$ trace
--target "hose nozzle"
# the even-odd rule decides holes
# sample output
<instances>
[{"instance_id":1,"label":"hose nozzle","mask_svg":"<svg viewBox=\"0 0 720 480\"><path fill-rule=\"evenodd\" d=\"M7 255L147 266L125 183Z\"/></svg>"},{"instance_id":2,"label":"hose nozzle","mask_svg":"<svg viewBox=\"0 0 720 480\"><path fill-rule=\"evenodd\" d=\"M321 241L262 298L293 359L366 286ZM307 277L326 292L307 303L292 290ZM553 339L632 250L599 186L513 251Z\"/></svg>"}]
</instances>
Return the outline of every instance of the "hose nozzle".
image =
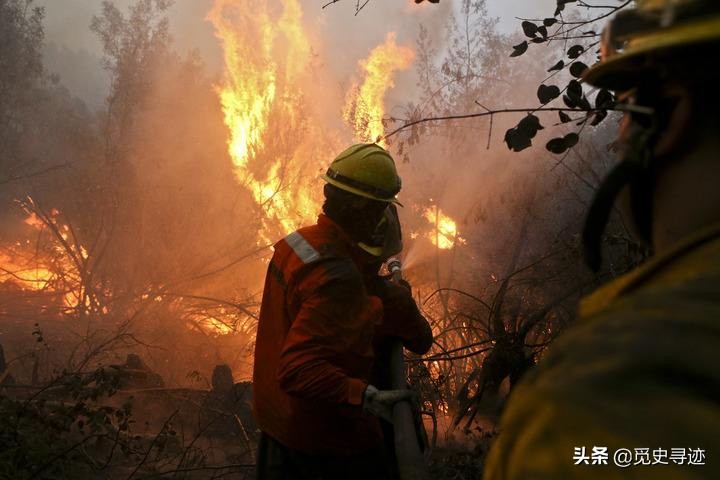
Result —
<instances>
[{"instance_id":1,"label":"hose nozzle","mask_svg":"<svg viewBox=\"0 0 720 480\"><path fill-rule=\"evenodd\" d=\"M387 262L387 269L391 276L393 281L398 281L402 279L402 263L398 257L391 257Z\"/></svg>"}]
</instances>

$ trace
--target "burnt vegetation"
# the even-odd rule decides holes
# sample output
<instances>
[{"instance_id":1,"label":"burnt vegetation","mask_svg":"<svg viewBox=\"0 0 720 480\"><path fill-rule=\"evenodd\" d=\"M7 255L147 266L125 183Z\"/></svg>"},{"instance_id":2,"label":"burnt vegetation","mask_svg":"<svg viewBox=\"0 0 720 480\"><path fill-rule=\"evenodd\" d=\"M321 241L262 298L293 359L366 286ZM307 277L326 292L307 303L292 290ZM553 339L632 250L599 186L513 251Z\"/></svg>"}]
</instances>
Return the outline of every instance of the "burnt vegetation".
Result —
<instances>
[{"instance_id":1,"label":"burnt vegetation","mask_svg":"<svg viewBox=\"0 0 720 480\"><path fill-rule=\"evenodd\" d=\"M2 428L0 474L2 478L143 478L173 475L243 473L252 462L252 428L245 383L228 387L210 383L210 371L225 358L241 371L251 351L257 296L234 286L227 271L255 253L232 204L217 199L237 196L231 177L212 169L211 157L222 157L225 142L215 96L197 55L183 58L173 51L165 13L170 1L138 1L125 13L107 1L90 27L102 44L109 87L105 107L93 112L64 88L60 78L42 67L43 10L24 0L0 1L2 28L0 119L1 144L2 250L0 265L0 317L2 321ZM181 215L198 207L213 215ZM178 177L201 177L205 180L180 183ZM140 402L143 412L132 410Z\"/></svg>"},{"instance_id":2,"label":"burnt vegetation","mask_svg":"<svg viewBox=\"0 0 720 480\"><path fill-rule=\"evenodd\" d=\"M29 0L0 0L0 288L0 478L250 478L256 436L249 407L251 384L237 380L249 378L260 293L238 279L264 275L259 259L268 248L256 242L262 210L236 185L226 152L226 133L214 85L198 55L178 55L168 31L168 0L137 0L125 13L107 1L89 26L102 46L108 83L106 103L95 111L70 93L60 77L43 66L44 11ZM612 7L562 0L546 19L520 19L518 34L501 35L483 0L465 0L447 20L440 45L424 26L417 37L415 63L418 94L383 120L392 152L415 168L406 198L421 204L431 198L460 221L452 249L417 245L406 269L419 305L431 322L437 339L427 356L407 358L409 383L419 391L428 437L427 456L434 471L446 478L477 478L507 393L573 319L580 296L642 261L645 252L630 237L619 216L614 216L605 236L606 262L598 274L584 268L578 234L589 202L612 157L615 99L609 92L588 90L579 77L595 60L602 21L629 2ZM355 13L372 14L367 2L357 2ZM417 228L417 219L408 219L407 232ZM278 143L303 133L290 131Z\"/></svg>"}]
</instances>

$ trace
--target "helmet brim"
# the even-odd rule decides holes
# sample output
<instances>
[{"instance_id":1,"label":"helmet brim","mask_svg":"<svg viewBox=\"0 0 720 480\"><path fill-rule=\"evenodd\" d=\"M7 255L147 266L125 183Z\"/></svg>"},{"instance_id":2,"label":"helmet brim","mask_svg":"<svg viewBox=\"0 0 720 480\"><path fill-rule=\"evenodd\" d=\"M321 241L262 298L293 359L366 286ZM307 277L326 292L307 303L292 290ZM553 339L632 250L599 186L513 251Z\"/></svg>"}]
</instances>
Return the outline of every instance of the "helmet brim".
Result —
<instances>
[{"instance_id":1,"label":"helmet brim","mask_svg":"<svg viewBox=\"0 0 720 480\"><path fill-rule=\"evenodd\" d=\"M363 190L352 187L331 178L327 174L323 174L319 177L326 182L340 189L356 195L374 200L383 202L392 203L404 207L395 197L389 198L385 198L379 197L363 191Z\"/></svg>"},{"instance_id":2,"label":"helmet brim","mask_svg":"<svg viewBox=\"0 0 720 480\"><path fill-rule=\"evenodd\" d=\"M596 64L586 71L582 78L587 83L594 86L619 91L627 90L634 87L653 70L653 62L648 61L650 55L665 55L679 49L695 45L720 41L720 16L714 16L707 19L699 20L678 25L642 35L636 39L623 51L611 57Z\"/></svg>"}]
</instances>

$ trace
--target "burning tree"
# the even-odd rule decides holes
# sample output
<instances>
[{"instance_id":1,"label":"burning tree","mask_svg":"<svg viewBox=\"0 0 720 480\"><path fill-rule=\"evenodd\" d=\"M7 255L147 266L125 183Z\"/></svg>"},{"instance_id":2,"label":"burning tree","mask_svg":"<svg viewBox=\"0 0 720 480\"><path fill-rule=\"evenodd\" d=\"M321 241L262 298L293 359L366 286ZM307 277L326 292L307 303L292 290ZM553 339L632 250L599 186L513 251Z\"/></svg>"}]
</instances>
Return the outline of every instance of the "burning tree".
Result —
<instances>
[{"instance_id":1,"label":"burning tree","mask_svg":"<svg viewBox=\"0 0 720 480\"><path fill-rule=\"evenodd\" d=\"M105 111L96 117L70 96L59 81L36 65L42 41L42 11L25 2L0 2L0 22L3 26L2 59L16 59L17 72L3 71L3 92L18 92L18 96L3 96L2 121L11 121L0 137L3 169L2 192L4 229L0 241L0 313L4 348L0 384L2 419L2 474L14 478L43 478L62 475L78 478L110 475L130 477L143 472L182 468L189 471L201 471L210 457L195 441L177 441L177 425L188 424L170 412L156 431L144 431L133 424L132 403L116 396L122 382L118 372L130 365L107 366L131 351L140 350L173 385L196 382L185 374L195 369L208 370L226 356L243 376L249 371L245 362L251 350L255 302L252 294L226 286L228 271L256 253L245 237L226 234L238 224L226 222L232 213L225 199L235 186L226 168L200 168L209 175L206 181L178 182L180 175L198 176L189 166L212 157L222 158L224 129L216 98L195 56L184 60L172 52L164 13L170 2L138 1L124 14L107 1L92 27L102 41L112 82ZM190 205L216 209L210 217L181 215ZM215 135L217 151L201 146ZM203 125L193 116L205 112ZM219 470L232 471L227 461ZM174 136L185 133L184 144Z\"/></svg>"}]
</instances>

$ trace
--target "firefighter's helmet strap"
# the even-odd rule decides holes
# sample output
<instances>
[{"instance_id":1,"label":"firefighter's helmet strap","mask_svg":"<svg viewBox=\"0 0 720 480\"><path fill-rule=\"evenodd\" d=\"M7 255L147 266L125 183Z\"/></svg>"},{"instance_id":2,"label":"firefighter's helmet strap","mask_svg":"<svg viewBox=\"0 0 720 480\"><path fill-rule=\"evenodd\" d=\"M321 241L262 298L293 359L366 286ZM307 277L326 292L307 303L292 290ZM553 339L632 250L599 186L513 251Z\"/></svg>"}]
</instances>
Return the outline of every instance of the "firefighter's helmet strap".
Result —
<instances>
[{"instance_id":1,"label":"firefighter's helmet strap","mask_svg":"<svg viewBox=\"0 0 720 480\"><path fill-rule=\"evenodd\" d=\"M582 234L585 262L594 271L598 271L602 262L602 237L617 197L625 186L630 186L631 205L633 220L641 240L649 244L652 225L652 201L654 177L651 166L652 144L655 128L632 125L632 131L627 138L622 160L614 167L598 188L588 212Z\"/></svg>"}]
</instances>

